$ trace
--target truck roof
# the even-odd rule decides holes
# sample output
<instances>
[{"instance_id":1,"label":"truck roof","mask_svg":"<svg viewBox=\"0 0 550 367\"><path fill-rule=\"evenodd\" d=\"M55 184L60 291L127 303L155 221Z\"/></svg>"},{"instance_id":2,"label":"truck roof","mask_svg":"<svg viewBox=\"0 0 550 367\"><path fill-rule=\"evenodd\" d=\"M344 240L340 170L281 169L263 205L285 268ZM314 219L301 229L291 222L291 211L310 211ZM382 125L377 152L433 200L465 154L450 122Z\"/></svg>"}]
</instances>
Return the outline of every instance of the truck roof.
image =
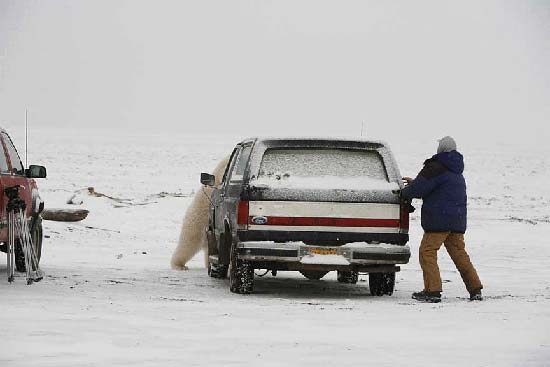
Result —
<instances>
[{"instance_id":1,"label":"truck roof","mask_svg":"<svg viewBox=\"0 0 550 367\"><path fill-rule=\"evenodd\" d=\"M352 138L332 137L254 137L245 139L239 144L242 144L253 141L258 143L262 143L266 145L282 145L287 142L291 144L304 144L308 142L314 143L317 145L322 145L333 146L340 143L345 146L349 146L367 148L380 148L388 146L385 142L377 140L372 140Z\"/></svg>"}]
</instances>

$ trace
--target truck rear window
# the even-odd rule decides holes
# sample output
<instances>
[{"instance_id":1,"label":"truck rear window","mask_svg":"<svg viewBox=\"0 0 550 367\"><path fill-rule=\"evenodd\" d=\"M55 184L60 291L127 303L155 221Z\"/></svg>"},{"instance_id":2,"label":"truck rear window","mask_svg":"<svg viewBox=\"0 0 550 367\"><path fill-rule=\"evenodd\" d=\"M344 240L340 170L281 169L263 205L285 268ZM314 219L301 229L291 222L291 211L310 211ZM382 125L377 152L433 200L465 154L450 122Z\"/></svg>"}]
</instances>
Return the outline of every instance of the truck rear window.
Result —
<instances>
[{"instance_id":1,"label":"truck rear window","mask_svg":"<svg viewBox=\"0 0 550 367\"><path fill-rule=\"evenodd\" d=\"M320 178L341 181L338 186L346 187L345 182L354 183L363 183L375 181L387 183L388 178L381 155L376 150L324 149L278 149L268 149L264 154L260 167L258 178L260 180L274 179L280 181L294 182L310 178Z\"/></svg>"}]
</instances>

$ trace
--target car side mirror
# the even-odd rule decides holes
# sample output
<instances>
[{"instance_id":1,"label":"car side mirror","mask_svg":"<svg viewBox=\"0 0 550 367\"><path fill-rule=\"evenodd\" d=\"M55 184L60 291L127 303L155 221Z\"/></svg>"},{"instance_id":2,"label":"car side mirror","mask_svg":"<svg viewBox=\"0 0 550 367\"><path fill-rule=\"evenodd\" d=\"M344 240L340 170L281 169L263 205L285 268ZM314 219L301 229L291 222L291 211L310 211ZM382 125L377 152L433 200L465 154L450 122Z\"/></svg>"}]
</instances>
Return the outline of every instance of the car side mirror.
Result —
<instances>
[{"instance_id":1,"label":"car side mirror","mask_svg":"<svg viewBox=\"0 0 550 367\"><path fill-rule=\"evenodd\" d=\"M214 187L216 183L215 180L215 176L211 174L205 173L201 173L201 184L207 186Z\"/></svg>"},{"instance_id":2,"label":"car side mirror","mask_svg":"<svg viewBox=\"0 0 550 367\"><path fill-rule=\"evenodd\" d=\"M45 167L37 165L30 165L28 169L25 170L26 177L29 178L46 178L47 176L47 171Z\"/></svg>"}]
</instances>

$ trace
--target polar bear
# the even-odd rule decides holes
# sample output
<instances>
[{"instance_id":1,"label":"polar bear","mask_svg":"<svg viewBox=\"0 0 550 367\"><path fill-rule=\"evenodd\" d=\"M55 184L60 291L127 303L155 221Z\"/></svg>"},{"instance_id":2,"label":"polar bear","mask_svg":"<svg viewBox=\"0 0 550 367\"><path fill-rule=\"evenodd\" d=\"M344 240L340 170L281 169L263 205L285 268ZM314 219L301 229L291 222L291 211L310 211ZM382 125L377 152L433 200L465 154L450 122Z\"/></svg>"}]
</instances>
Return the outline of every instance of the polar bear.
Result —
<instances>
[{"instance_id":1,"label":"polar bear","mask_svg":"<svg viewBox=\"0 0 550 367\"><path fill-rule=\"evenodd\" d=\"M206 229L208 225L208 214L210 202L209 199L213 189L210 187L204 187L197 192L194 197L186 212L181 229L178 244L171 258L171 267L175 270L187 270L186 263L203 248L205 255L205 262L207 266L208 257L206 233ZM230 157L228 156L218 163L213 173L216 179L216 185L220 184Z\"/></svg>"}]
</instances>

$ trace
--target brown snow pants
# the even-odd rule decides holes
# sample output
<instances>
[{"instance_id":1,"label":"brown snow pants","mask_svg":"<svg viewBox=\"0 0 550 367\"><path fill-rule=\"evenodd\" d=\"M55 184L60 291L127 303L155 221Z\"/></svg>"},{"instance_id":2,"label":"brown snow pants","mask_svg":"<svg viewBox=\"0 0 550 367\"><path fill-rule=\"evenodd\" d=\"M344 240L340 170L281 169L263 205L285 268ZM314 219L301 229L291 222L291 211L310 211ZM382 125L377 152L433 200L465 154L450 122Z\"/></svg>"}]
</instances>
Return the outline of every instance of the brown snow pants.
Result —
<instances>
[{"instance_id":1,"label":"brown snow pants","mask_svg":"<svg viewBox=\"0 0 550 367\"><path fill-rule=\"evenodd\" d=\"M461 276L469 293L483 288L477 273L465 249L464 234L447 232L426 232L423 237L420 247L420 264L423 272L424 282L424 290L432 292L442 292L442 283L437 260L437 253L443 243Z\"/></svg>"}]
</instances>

